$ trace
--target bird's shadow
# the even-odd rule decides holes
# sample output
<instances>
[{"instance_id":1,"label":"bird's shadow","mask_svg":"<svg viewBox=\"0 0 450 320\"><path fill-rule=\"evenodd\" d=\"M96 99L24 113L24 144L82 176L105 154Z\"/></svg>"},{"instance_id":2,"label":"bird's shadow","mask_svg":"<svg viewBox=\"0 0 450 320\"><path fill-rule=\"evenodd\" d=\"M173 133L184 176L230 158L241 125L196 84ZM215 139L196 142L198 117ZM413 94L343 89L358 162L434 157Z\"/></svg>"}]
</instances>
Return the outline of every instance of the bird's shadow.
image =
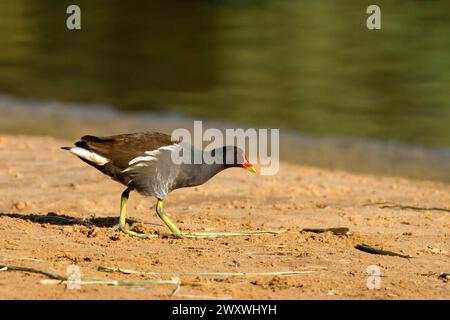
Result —
<instances>
[{"instance_id":1,"label":"bird's shadow","mask_svg":"<svg viewBox=\"0 0 450 320\"><path fill-rule=\"evenodd\" d=\"M80 225L88 227L100 227L109 228L114 226L119 223L119 217L102 217L80 218L76 218L65 215L52 212L48 212L47 215L41 215L30 213L0 213L0 218L6 217L28 221L42 225L47 224L63 226L74 225ZM127 219L127 223L132 224L139 222L131 219Z\"/></svg>"}]
</instances>

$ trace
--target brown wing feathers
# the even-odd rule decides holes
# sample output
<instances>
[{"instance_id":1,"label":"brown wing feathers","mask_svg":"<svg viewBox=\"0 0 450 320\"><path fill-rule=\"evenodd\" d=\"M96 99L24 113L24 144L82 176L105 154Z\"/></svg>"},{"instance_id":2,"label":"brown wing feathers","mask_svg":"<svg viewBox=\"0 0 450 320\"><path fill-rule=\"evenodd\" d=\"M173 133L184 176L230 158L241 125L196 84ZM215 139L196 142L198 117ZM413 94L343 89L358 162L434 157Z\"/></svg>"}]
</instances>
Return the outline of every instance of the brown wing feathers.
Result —
<instances>
[{"instance_id":1,"label":"brown wing feathers","mask_svg":"<svg viewBox=\"0 0 450 320\"><path fill-rule=\"evenodd\" d=\"M170 136L162 133L152 132L145 132L141 133L125 134L106 137L85 136L81 138L82 139L74 144L77 146L92 151L110 160L111 163L121 169L124 169L128 167L128 163L133 159L143 154L147 151L151 151L159 148L163 146L174 144L171 140Z\"/></svg>"}]
</instances>

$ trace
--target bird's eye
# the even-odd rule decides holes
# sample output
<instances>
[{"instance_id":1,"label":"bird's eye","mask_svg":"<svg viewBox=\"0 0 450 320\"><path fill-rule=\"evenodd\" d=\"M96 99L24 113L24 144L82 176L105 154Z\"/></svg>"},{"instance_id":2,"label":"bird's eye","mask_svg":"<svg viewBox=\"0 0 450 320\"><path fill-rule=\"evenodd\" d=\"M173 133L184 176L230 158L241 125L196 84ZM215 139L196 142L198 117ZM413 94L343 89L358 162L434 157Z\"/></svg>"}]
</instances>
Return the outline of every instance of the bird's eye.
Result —
<instances>
[{"instance_id":1,"label":"bird's eye","mask_svg":"<svg viewBox=\"0 0 450 320\"><path fill-rule=\"evenodd\" d=\"M211 156L214 157L215 157L215 150L214 148L211 152Z\"/></svg>"}]
</instances>

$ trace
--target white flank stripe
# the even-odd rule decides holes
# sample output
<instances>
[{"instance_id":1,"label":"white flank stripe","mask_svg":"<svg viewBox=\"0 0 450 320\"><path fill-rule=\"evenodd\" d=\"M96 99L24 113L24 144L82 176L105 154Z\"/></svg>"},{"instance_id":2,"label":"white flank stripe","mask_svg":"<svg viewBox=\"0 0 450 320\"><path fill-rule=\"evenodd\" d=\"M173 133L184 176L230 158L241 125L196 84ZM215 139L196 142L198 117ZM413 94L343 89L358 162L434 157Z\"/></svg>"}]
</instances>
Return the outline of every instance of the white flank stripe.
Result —
<instances>
[{"instance_id":1,"label":"white flank stripe","mask_svg":"<svg viewBox=\"0 0 450 320\"><path fill-rule=\"evenodd\" d=\"M144 162L139 162L141 163L137 163L137 164L133 166L136 167L141 167L150 165Z\"/></svg>"},{"instance_id":2,"label":"white flank stripe","mask_svg":"<svg viewBox=\"0 0 450 320\"><path fill-rule=\"evenodd\" d=\"M129 162L129 165L132 165L138 162L145 161L150 161L155 160L157 159L153 156L141 156L137 157L133 159Z\"/></svg>"},{"instance_id":3,"label":"white flank stripe","mask_svg":"<svg viewBox=\"0 0 450 320\"><path fill-rule=\"evenodd\" d=\"M149 164L145 162L140 162L123 170L122 171L123 173L131 171L137 168L138 167L145 167L149 166Z\"/></svg>"},{"instance_id":4,"label":"white flank stripe","mask_svg":"<svg viewBox=\"0 0 450 320\"><path fill-rule=\"evenodd\" d=\"M82 158L87 160L93 162L98 165L104 165L110 161L106 158L93 152L80 147L72 147L70 150L71 153Z\"/></svg>"},{"instance_id":5,"label":"white flank stripe","mask_svg":"<svg viewBox=\"0 0 450 320\"><path fill-rule=\"evenodd\" d=\"M175 145L164 146L159 148L155 150L147 151L145 151L143 156L139 156L129 161L128 165L133 166L145 166L148 164L141 164L138 162L157 161L158 159L158 155L163 151L169 151L171 152L180 145L176 144L173 144Z\"/></svg>"},{"instance_id":6,"label":"white flank stripe","mask_svg":"<svg viewBox=\"0 0 450 320\"><path fill-rule=\"evenodd\" d=\"M176 144L172 144L174 145L164 146L157 149L158 150L163 150L172 151L178 147L180 145Z\"/></svg>"}]
</instances>

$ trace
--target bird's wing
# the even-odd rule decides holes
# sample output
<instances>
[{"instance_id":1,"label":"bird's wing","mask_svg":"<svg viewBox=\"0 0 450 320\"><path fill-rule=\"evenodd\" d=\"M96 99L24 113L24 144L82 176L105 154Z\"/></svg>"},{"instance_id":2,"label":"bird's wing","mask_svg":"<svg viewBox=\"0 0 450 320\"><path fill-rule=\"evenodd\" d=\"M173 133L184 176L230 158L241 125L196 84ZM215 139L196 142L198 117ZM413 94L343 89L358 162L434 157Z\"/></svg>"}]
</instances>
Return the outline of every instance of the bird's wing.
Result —
<instances>
[{"instance_id":1,"label":"bird's wing","mask_svg":"<svg viewBox=\"0 0 450 320\"><path fill-rule=\"evenodd\" d=\"M147 152L153 151L165 146L173 145L179 141L172 141L170 136L166 134L155 132L139 132L141 133L124 134L106 137L84 136L75 145L92 151L110 160L113 165L123 170L129 167L129 162L143 155Z\"/></svg>"}]
</instances>

